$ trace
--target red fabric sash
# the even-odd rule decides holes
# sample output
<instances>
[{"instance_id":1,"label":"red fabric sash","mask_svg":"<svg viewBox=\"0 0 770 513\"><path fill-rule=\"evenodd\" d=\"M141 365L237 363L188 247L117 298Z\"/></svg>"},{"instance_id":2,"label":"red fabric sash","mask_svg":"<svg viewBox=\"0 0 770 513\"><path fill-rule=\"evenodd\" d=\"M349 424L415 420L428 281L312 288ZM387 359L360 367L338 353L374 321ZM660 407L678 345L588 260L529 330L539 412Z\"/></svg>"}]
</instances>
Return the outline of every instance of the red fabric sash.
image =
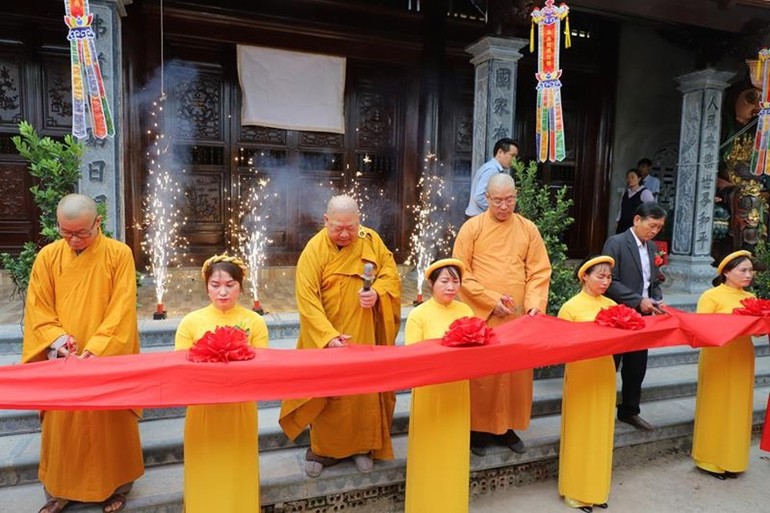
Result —
<instances>
[{"instance_id":1,"label":"red fabric sash","mask_svg":"<svg viewBox=\"0 0 770 513\"><path fill-rule=\"evenodd\" d=\"M524 316L494 329L501 343L479 347L444 347L438 339L405 346L352 346L338 349L300 350L257 349L256 358L248 361L223 363L194 363L187 360L185 351L85 359L70 358L37 363L0 367L0 409L110 409L160 407L308 397L323 397L387 391L472 378L643 349L677 345L720 346L740 335L770 333L770 318L719 314L691 314L670 309L670 314L645 318L646 326L640 330L624 330L601 326L595 323L575 323L547 316Z\"/></svg>"}]
</instances>

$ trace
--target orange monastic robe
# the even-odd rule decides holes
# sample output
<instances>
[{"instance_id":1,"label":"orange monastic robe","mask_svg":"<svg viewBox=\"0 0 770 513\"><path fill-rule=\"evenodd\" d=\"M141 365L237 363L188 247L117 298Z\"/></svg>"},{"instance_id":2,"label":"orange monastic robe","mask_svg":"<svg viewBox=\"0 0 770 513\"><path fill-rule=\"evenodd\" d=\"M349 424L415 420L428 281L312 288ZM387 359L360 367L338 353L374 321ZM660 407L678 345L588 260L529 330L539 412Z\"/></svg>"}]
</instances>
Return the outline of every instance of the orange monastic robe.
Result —
<instances>
[{"instance_id":1,"label":"orange monastic robe","mask_svg":"<svg viewBox=\"0 0 770 513\"><path fill-rule=\"evenodd\" d=\"M78 255L62 239L42 248L34 263L26 300L22 363L45 360L48 347L61 335L69 334L77 340L79 352L87 350L99 357L139 353L139 341L137 324L135 267L131 251L126 245L99 234L91 245ZM139 435L137 414L130 410L110 411L48 411L43 414L39 477L48 492L58 498L88 502L104 501L121 485L134 481L144 474L143 458Z\"/></svg>"},{"instance_id":2,"label":"orange monastic robe","mask_svg":"<svg viewBox=\"0 0 770 513\"><path fill-rule=\"evenodd\" d=\"M326 228L316 234L308 243L299 258L296 270L296 296L300 320L300 331L297 349L321 349L332 339L342 334L351 335L350 343L366 345L393 345L400 325L400 279L392 254L373 230L361 226L358 238L348 246L340 249L329 239ZM310 424L311 451L320 456L342 458L355 454L372 452L373 458L388 459L393 457L390 431L395 402L394 394L389 392L342 397L287 400L282 403L280 424L289 438L294 439ZM364 309L359 305L358 292L362 286L361 273L366 262L374 263L376 279L371 287L378 293L378 300L374 308ZM326 351L345 351L341 348Z\"/></svg>"},{"instance_id":3,"label":"orange monastic robe","mask_svg":"<svg viewBox=\"0 0 770 513\"><path fill-rule=\"evenodd\" d=\"M534 307L545 313L547 303L551 268L545 245L536 225L516 213L501 223L488 211L465 222L459 231L454 247L453 256L466 264L460 298L473 309L475 316L485 319L490 326L497 326L522 315ZM531 414L533 371L532 369L471 380L471 430L503 435L509 429L528 429ZM491 313L503 294L512 296L516 312L505 318L496 317Z\"/></svg>"}]
</instances>

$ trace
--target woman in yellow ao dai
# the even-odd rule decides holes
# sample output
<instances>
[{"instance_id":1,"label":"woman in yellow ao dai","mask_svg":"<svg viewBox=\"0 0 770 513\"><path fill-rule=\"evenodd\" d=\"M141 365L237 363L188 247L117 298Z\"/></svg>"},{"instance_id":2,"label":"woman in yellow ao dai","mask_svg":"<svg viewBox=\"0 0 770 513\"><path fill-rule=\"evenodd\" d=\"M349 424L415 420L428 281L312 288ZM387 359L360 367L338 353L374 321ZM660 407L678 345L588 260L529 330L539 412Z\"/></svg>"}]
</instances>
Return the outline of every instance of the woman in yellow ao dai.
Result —
<instances>
[{"instance_id":1,"label":"woman in yellow ao dai","mask_svg":"<svg viewBox=\"0 0 770 513\"><path fill-rule=\"evenodd\" d=\"M406 513L467 513L469 504L470 391L468 380L413 388L409 426L406 480ZM411 344L430 339L441 338L454 320L464 317L473 317L473 312L469 306L454 300L460 289L464 267L463 263L456 259L443 259L432 264L425 272L432 291L432 298L414 309L409 315L405 327L405 344Z\"/></svg>"},{"instance_id":2,"label":"woman in yellow ao dai","mask_svg":"<svg viewBox=\"0 0 770 513\"><path fill-rule=\"evenodd\" d=\"M186 513L239 513L260 511L257 402L243 402L226 404L188 406L186 415L184 438L184 509ZM248 331L250 344L255 347L266 347L268 338L267 326L262 316L237 304L247 270L241 261L225 255L218 255L206 261L202 270L211 304L184 317L177 330L175 344L177 350L187 350L208 331L212 331L219 326L237 326Z\"/></svg>"},{"instance_id":3,"label":"woman in yellow ao dai","mask_svg":"<svg viewBox=\"0 0 770 513\"><path fill-rule=\"evenodd\" d=\"M754 347L750 336L740 336L721 347L704 348L700 351L692 455L696 467L722 481L748 469L753 415L754 365ZM731 314L735 308L742 308L741 301L755 296L743 289L750 285L754 275L754 271L750 252L744 250L732 253L723 259L717 270L718 276L714 281L715 286L702 294L697 303L697 313L720 313Z\"/></svg>"},{"instance_id":4,"label":"woman in yellow ao dai","mask_svg":"<svg viewBox=\"0 0 770 513\"><path fill-rule=\"evenodd\" d=\"M559 492L568 506L590 513L594 506L606 509L611 484L616 398L616 371L612 354L601 357L566 363L563 390L561 436L559 463ZM577 275L582 287L581 291L562 306L558 314L559 318L577 322L592 322L601 310L615 305L615 301L603 296L612 281L612 269L615 260L607 255L586 259L578 269Z\"/></svg>"}]
</instances>

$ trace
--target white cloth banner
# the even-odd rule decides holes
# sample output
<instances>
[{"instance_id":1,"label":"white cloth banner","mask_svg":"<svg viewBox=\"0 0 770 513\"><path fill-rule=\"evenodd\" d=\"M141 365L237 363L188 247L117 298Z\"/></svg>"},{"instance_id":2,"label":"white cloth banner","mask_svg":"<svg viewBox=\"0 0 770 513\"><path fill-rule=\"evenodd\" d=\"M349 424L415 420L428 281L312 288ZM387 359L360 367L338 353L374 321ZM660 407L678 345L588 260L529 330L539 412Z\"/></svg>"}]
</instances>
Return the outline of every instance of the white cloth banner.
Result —
<instances>
[{"instance_id":1,"label":"white cloth banner","mask_svg":"<svg viewBox=\"0 0 770 513\"><path fill-rule=\"evenodd\" d=\"M345 58L281 50L271 48L237 45L237 52L239 76L242 93L241 125L257 125L294 130L344 133L344 116Z\"/></svg>"}]
</instances>

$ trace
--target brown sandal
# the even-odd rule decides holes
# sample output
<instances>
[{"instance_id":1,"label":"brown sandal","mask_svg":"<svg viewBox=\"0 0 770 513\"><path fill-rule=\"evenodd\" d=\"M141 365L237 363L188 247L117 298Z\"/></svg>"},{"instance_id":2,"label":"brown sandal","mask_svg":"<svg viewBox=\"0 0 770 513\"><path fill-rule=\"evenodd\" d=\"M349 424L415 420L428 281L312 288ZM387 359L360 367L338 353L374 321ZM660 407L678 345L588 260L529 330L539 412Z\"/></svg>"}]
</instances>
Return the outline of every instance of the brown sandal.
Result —
<instances>
[{"instance_id":1,"label":"brown sandal","mask_svg":"<svg viewBox=\"0 0 770 513\"><path fill-rule=\"evenodd\" d=\"M61 513L70 505L70 501L68 500L52 498L40 509L38 513Z\"/></svg>"},{"instance_id":2,"label":"brown sandal","mask_svg":"<svg viewBox=\"0 0 770 513\"><path fill-rule=\"evenodd\" d=\"M126 495L119 493L115 493L102 503L102 506L104 513L115 513L120 511L124 509L126 505L127 500Z\"/></svg>"}]
</instances>

